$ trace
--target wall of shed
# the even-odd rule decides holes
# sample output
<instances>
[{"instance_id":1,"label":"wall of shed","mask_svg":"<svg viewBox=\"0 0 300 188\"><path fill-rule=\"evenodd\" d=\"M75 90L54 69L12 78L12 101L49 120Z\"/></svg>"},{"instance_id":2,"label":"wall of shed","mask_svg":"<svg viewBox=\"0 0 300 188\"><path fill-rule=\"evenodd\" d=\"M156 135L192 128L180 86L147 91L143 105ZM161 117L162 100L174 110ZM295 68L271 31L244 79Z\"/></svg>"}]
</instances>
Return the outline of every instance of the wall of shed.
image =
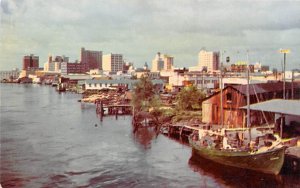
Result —
<instances>
[{"instance_id":1,"label":"wall of shed","mask_svg":"<svg viewBox=\"0 0 300 188\"><path fill-rule=\"evenodd\" d=\"M202 103L202 111L203 109L202 121L205 123L217 124L220 125L221 123L221 112L223 111L223 123L224 127L241 127L245 124L246 120L246 115L245 110L239 109L241 107L247 105L246 100L246 96L242 94L236 90L230 87L223 89L223 109L221 111L221 101L220 92L209 98ZM263 124L267 122L269 123L274 122L274 116L272 116L268 113L263 114L262 112L258 111L251 111L250 118L250 122L252 126L255 126ZM281 98L278 96L282 95L282 92L267 92L259 94L250 96L250 104L252 104L275 98ZM231 101L228 97L228 94L231 94Z\"/></svg>"},{"instance_id":2,"label":"wall of shed","mask_svg":"<svg viewBox=\"0 0 300 188\"><path fill-rule=\"evenodd\" d=\"M237 109L240 107L246 105L246 101L244 96L235 90L231 88L226 88L223 92L223 124L229 127L239 127L242 125L244 117L243 112L243 110ZM221 108L221 93L219 92L213 96L202 103L202 111L203 109L202 121L205 123L217 124L221 124L221 114L222 110L220 110Z\"/></svg>"}]
</instances>

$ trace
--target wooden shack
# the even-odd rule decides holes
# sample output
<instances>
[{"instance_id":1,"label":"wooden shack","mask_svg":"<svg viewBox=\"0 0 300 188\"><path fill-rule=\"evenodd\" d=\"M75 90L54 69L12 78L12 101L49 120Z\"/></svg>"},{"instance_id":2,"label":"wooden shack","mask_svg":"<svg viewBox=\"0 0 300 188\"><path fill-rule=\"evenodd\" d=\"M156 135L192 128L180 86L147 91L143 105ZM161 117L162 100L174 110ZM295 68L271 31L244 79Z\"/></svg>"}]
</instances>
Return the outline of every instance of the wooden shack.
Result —
<instances>
[{"instance_id":1,"label":"wooden shack","mask_svg":"<svg viewBox=\"0 0 300 188\"><path fill-rule=\"evenodd\" d=\"M223 124L227 127L242 127L246 121L246 117L245 110L239 108L247 104L247 85L229 85L223 89L222 95L223 103L223 110L221 110L221 93L220 91L208 97L203 101L202 106L202 121L206 123L221 125L221 113L223 113ZM272 82L268 83L250 84L249 86L250 104L278 98L283 98L283 82ZM267 112L257 112L252 111L250 115L250 119L251 125L261 125L273 120L273 116ZM300 84L296 84L286 83L286 99L291 98L292 94L291 92L294 91L294 98L299 98L299 94ZM292 84L294 89L292 91Z\"/></svg>"}]
</instances>

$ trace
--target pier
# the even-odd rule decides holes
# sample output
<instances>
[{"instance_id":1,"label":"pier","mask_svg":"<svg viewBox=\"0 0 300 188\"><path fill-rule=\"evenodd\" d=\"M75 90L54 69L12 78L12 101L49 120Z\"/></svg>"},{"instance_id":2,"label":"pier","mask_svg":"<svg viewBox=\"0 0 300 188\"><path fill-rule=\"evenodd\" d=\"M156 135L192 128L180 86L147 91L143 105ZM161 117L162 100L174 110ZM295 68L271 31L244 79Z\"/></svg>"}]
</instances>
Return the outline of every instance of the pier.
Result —
<instances>
[{"instance_id":1,"label":"pier","mask_svg":"<svg viewBox=\"0 0 300 188\"><path fill-rule=\"evenodd\" d=\"M129 104L110 104L104 103L104 102L100 100L96 100L95 102L96 106L96 114L100 115L101 122L104 115L114 115L115 115L117 120L118 116L119 115L131 115L132 113L132 106ZM105 113L106 111L106 114Z\"/></svg>"}]
</instances>

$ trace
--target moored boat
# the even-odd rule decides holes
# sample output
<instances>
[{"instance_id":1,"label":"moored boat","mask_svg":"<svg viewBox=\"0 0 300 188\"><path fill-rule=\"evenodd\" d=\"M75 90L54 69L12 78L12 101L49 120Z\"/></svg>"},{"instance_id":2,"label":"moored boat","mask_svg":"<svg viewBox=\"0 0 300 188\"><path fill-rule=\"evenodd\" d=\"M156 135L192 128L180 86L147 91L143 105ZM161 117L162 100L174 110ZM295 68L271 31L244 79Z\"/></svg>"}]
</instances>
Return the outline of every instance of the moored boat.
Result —
<instances>
[{"instance_id":1,"label":"moored boat","mask_svg":"<svg viewBox=\"0 0 300 188\"><path fill-rule=\"evenodd\" d=\"M257 146L233 147L228 144L226 140L226 135L213 135L210 131L211 136L208 137L217 139L207 140L205 136L201 138L194 135L189 136L189 142L193 149L193 152L204 158L208 159L221 164L235 167L257 171L270 174L278 174L282 167L284 160L284 155L285 147L281 143L280 137L276 137L276 139L271 142L268 142L267 146Z\"/></svg>"}]
</instances>

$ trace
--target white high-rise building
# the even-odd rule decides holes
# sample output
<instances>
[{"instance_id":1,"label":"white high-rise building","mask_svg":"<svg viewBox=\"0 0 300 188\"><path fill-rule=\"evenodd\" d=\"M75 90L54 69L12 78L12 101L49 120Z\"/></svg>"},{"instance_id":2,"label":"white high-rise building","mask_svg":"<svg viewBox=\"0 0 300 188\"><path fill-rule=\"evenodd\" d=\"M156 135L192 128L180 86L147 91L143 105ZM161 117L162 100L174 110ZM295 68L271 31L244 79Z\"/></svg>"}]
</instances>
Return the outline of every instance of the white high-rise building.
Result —
<instances>
[{"instance_id":1,"label":"white high-rise building","mask_svg":"<svg viewBox=\"0 0 300 188\"><path fill-rule=\"evenodd\" d=\"M163 58L164 62L164 70L169 71L173 69L173 65L174 57L168 55L164 55L164 60Z\"/></svg>"},{"instance_id":2,"label":"white high-rise building","mask_svg":"<svg viewBox=\"0 0 300 188\"><path fill-rule=\"evenodd\" d=\"M162 70L164 66L164 62L160 52L158 52L152 62L152 66L151 71L153 72L157 72Z\"/></svg>"},{"instance_id":3,"label":"white high-rise building","mask_svg":"<svg viewBox=\"0 0 300 188\"><path fill-rule=\"evenodd\" d=\"M123 65L124 63L123 59L123 55L119 54L114 54L110 53L112 54L103 55L102 66L104 71L107 71L111 72L116 73L119 71L123 71Z\"/></svg>"},{"instance_id":4,"label":"white high-rise building","mask_svg":"<svg viewBox=\"0 0 300 188\"><path fill-rule=\"evenodd\" d=\"M199 53L199 67L203 69L201 70L207 70L207 72L216 71L214 70L219 70L220 53L218 52L209 51L201 50Z\"/></svg>"},{"instance_id":5,"label":"white high-rise building","mask_svg":"<svg viewBox=\"0 0 300 188\"><path fill-rule=\"evenodd\" d=\"M53 62L51 54L48 58L48 60L44 65L44 71L47 72L60 72L61 68L61 63L64 62L64 58L66 60L68 60L68 57L65 57L61 59L57 58L62 56L57 56Z\"/></svg>"},{"instance_id":6,"label":"white high-rise building","mask_svg":"<svg viewBox=\"0 0 300 188\"><path fill-rule=\"evenodd\" d=\"M158 52L152 62L152 67L151 71L154 72L156 72L164 70L172 70L173 66L173 63L174 57L168 55L164 55L159 52Z\"/></svg>"}]
</instances>

